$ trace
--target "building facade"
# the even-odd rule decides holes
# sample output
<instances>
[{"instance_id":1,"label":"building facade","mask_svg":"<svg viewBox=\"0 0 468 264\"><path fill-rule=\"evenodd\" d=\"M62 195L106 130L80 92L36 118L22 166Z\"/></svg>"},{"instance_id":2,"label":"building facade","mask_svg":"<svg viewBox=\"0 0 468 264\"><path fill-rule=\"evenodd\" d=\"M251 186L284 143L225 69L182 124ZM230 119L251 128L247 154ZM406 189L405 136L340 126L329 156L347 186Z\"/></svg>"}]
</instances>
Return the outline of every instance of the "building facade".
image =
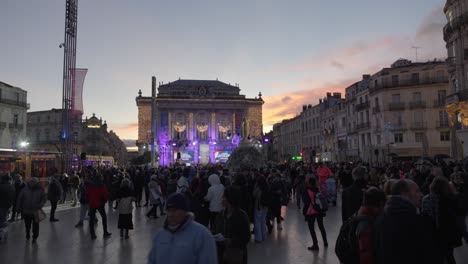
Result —
<instances>
[{"instance_id":1,"label":"building facade","mask_svg":"<svg viewBox=\"0 0 468 264\"><path fill-rule=\"evenodd\" d=\"M374 131L371 144L375 146L372 152L374 156L368 161L385 161L385 156L410 157L433 156L439 154L450 155L450 130L448 124L448 116L443 106L448 88L448 76L445 62L438 61L423 63L413 63L407 60L399 59L389 68L385 68L372 76L369 85L372 105L373 109L381 109L374 115L371 120Z\"/></svg>"},{"instance_id":2,"label":"building facade","mask_svg":"<svg viewBox=\"0 0 468 264\"><path fill-rule=\"evenodd\" d=\"M459 159L468 156L468 76L467 72L468 68L468 2L465 0L447 0L444 8L444 12L448 21L443 31L446 44L448 57L447 62L447 66L449 77L449 87L446 100L446 106L447 112L450 118L452 143L451 148L452 156Z\"/></svg>"},{"instance_id":3,"label":"building facade","mask_svg":"<svg viewBox=\"0 0 468 264\"><path fill-rule=\"evenodd\" d=\"M159 164L163 166L169 165L178 161L182 163L198 163L202 164L224 162L238 145L242 139L242 130L248 130L246 137L250 142L260 144L262 140L262 106L264 102L260 93L258 98L248 98L240 94L240 89L238 85L235 86L218 81L196 80L178 80L174 82L160 85L156 99L156 131L155 142L159 156ZM143 97L141 91L136 99L139 124L137 145L140 153L150 149L151 141L151 97Z\"/></svg>"},{"instance_id":4,"label":"building facade","mask_svg":"<svg viewBox=\"0 0 468 264\"><path fill-rule=\"evenodd\" d=\"M439 154L449 155L453 137L449 126L449 116L444 108L446 95L449 88L446 62L432 61L424 63L413 63L407 60L400 59L390 66L372 75L363 75L362 80L346 88L345 99L341 99L341 93L329 93L314 106L310 105L304 106L301 114L297 117L274 125L273 130L276 148L282 154L278 156L278 161L286 161L285 157L294 153L294 141L295 131L300 131L302 140L302 153L305 161L356 161L360 160L372 163L389 161L391 157L395 159L417 159L423 156L432 157ZM295 122L300 119L300 123Z\"/></svg>"},{"instance_id":5,"label":"building facade","mask_svg":"<svg viewBox=\"0 0 468 264\"><path fill-rule=\"evenodd\" d=\"M72 125L74 134L73 139L73 146L74 166L78 166L79 161L82 153L86 153L86 160L82 162L86 165L116 164L124 166L127 165L126 150L124 144L113 131L108 131L107 123L101 119L99 119L94 115L88 119L82 120L82 114L73 117ZM62 153L62 147L61 133L62 129L62 109L52 109L52 110L28 112L28 126L27 133L30 144L28 149L47 153ZM39 157L41 161L55 161L60 158L55 154L50 154ZM44 166L45 162L38 165L43 170L48 168L53 165ZM58 166L56 161L54 166ZM33 159L33 167L35 166Z\"/></svg>"},{"instance_id":6,"label":"building facade","mask_svg":"<svg viewBox=\"0 0 468 264\"><path fill-rule=\"evenodd\" d=\"M26 115L29 105L27 102L27 91L0 81L0 149L17 149L22 147L20 143L27 141L26 134Z\"/></svg>"}]
</instances>

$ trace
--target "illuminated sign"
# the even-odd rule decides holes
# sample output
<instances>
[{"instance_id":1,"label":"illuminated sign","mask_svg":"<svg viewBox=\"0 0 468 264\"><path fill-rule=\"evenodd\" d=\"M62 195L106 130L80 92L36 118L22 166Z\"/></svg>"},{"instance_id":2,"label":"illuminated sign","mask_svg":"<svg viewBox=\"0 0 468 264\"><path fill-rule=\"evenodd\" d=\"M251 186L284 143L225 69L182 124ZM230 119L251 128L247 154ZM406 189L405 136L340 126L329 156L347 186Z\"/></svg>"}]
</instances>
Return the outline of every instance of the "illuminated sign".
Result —
<instances>
[{"instance_id":1,"label":"illuminated sign","mask_svg":"<svg viewBox=\"0 0 468 264\"><path fill-rule=\"evenodd\" d=\"M215 159L217 163L225 163L227 162L229 158L232 153L232 150L217 150L219 151L215 151Z\"/></svg>"}]
</instances>

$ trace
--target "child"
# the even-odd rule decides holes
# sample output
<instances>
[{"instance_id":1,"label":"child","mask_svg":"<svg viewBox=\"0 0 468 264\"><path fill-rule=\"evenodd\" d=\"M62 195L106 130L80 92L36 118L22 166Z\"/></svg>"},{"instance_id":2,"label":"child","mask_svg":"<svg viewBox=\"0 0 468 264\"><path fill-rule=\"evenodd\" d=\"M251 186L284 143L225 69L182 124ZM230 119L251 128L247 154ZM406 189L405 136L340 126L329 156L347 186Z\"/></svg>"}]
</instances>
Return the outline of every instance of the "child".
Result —
<instances>
[{"instance_id":1,"label":"child","mask_svg":"<svg viewBox=\"0 0 468 264\"><path fill-rule=\"evenodd\" d=\"M132 216L133 206L132 202L136 200L132 193L130 186L130 182L128 179L124 179L121 184L120 188L118 192L117 199L119 216L118 221L118 227L120 230L120 235L122 239L124 236L124 230L125 232L125 238L128 239L129 237L129 230L133 228Z\"/></svg>"}]
</instances>

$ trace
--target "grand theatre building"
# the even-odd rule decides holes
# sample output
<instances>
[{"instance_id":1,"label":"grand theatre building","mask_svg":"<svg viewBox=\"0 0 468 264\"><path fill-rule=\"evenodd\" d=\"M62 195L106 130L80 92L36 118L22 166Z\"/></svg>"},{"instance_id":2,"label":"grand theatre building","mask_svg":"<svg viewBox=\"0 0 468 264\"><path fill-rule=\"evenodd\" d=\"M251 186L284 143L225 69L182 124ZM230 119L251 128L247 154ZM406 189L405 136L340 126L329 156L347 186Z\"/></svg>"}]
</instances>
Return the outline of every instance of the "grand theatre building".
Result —
<instances>
[{"instance_id":1,"label":"grand theatre building","mask_svg":"<svg viewBox=\"0 0 468 264\"><path fill-rule=\"evenodd\" d=\"M164 166L172 164L178 160L182 163L201 164L225 162L229 156L242 139L241 127L247 127L249 133L245 136L253 143L261 143L262 131L262 106L264 102L260 93L258 98L248 98L240 94L240 87L218 81L198 80L178 80L172 83L160 84L156 98L156 108L155 115L156 125L155 142L159 156L159 164ZM150 96L144 97L140 91L136 101L138 108L138 118L139 122L137 146L140 153L150 150L151 138L151 109L152 101Z\"/></svg>"}]
</instances>

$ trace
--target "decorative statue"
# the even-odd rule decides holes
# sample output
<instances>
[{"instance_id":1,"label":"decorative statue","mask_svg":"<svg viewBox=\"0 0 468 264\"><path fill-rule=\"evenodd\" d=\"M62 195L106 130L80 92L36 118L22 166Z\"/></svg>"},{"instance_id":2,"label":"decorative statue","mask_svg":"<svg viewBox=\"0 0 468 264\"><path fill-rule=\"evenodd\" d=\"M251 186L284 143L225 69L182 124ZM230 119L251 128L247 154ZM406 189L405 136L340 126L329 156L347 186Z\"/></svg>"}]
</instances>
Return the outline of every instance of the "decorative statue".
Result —
<instances>
[{"instance_id":1,"label":"decorative statue","mask_svg":"<svg viewBox=\"0 0 468 264\"><path fill-rule=\"evenodd\" d=\"M243 117L242 123L241 130L242 141L247 141L247 139L250 133L250 129L248 121L246 118L247 117Z\"/></svg>"}]
</instances>

